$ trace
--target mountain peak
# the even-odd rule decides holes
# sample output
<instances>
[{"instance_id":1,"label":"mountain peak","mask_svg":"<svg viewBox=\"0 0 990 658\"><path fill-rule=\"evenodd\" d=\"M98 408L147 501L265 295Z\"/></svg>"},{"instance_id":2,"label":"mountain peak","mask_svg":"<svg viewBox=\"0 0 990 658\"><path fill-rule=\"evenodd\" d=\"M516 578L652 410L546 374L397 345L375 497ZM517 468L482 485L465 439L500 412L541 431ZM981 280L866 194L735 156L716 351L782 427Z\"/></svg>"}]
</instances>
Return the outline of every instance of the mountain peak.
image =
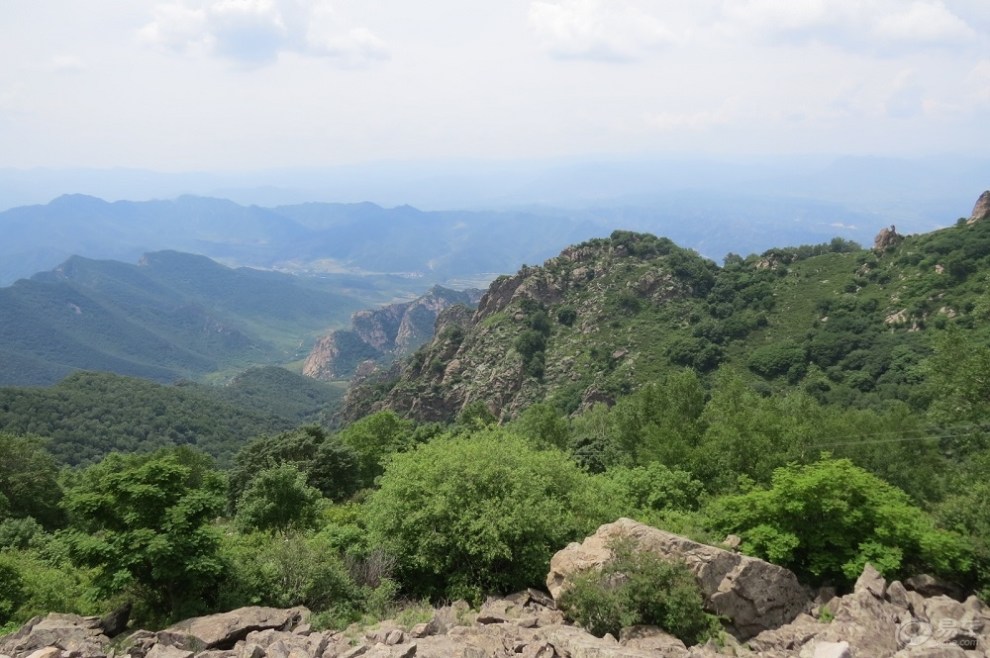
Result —
<instances>
[{"instance_id":1,"label":"mountain peak","mask_svg":"<svg viewBox=\"0 0 990 658\"><path fill-rule=\"evenodd\" d=\"M990 190L988 190L983 192L977 201L972 214L968 221L969 225L987 218L990 217Z\"/></svg>"}]
</instances>

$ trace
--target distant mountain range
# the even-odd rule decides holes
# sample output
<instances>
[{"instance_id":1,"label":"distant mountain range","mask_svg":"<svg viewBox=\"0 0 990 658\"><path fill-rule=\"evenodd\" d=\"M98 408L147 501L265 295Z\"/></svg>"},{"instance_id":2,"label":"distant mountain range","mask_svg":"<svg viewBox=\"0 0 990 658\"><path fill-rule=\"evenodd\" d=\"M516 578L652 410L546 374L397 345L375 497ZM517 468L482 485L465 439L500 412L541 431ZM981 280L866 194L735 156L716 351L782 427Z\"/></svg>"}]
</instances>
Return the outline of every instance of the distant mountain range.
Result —
<instances>
[{"instance_id":1,"label":"distant mountain range","mask_svg":"<svg viewBox=\"0 0 990 658\"><path fill-rule=\"evenodd\" d=\"M368 305L366 299L339 292L341 283L243 268L233 270L201 256L168 251L146 254L137 265L72 257L56 269L0 289L0 385L41 385L53 383L75 369L107 371L164 382L241 369L254 365L290 362L305 357L313 338L347 322L352 312Z\"/></svg>"},{"instance_id":2,"label":"distant mountain range","mask_svg":"<svg viewBox=\"0 0 990 658\"><path fill-rule=\"evenodd\" d=\"M908 199L899 199L881 212L857 210L850 206L777 192L682 189L565 209L538 205L510 211L422 211L410 206L386 208L373 204L310 203L272 207L244 206L225 199L185 196L171 200L109 202L83 195L64 195L45 205L25 206L0 212L0 286L55 267L72 256L132 262L148 251L173 250L203 255L229 265L310 273L388 273L421 279L419 294L432 284L486 284L496 274L514 271L524 264L539 264L569 244L607 235L617 228L660 234L717 261L730 252L742 254L757 253L781 244L817 243L838 236L862 242L871 239L878 227L896 222L903 233L937 228L923 202L905 209Z\"/></svg>"},{"instance_id":3,"label":"distant mountain range","mask_svg":"<svg viewBox=\"0 0 990 658\"><path fill-rule=\"evenodd\" d=\"M0 231L6 237L0 245L0 286L54 267L71 256L132 261L147 251L174 250L199 254L231 264L296 271L402 273L442 281L461 276L510 271L523 262L540 262L569 242L594 236L599 230L593 222L521 213L422 212L409 206L387 209L371 204L306 204L274 208L246 207L221 199L186 197L165 201L109 203L86 195L62 196L46 205L15 208L0 213Z\"/></svg>"}]
</instances>

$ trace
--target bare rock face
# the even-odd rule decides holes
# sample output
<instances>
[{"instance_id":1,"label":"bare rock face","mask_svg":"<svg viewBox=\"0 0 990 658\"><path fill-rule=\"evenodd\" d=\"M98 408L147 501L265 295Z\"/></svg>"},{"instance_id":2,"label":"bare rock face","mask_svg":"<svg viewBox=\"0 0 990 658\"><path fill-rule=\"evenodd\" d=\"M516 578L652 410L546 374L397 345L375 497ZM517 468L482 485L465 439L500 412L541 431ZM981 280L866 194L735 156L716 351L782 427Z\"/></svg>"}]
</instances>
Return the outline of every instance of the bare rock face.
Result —
<instances>
[{"instance_id":1,"label":"bare rock face","mask_svg":"<svg viewBox=\"0 0 990 658\"><path fill-rule=\"evenodd\" d=\"M967 223L972 224L990 217L990 190L983 192L979 198L975 206L972 214Z\"/></svg>"},{"instance_id":2,"label":"bare rock face","mask_svg":"<svg viewBox=\"0 0 990 658\"><path fill-rule=\"evenodd\" d=\"M433 337L435 325L441 312L455 305L474 306L482 293L476 290L456 291L436 286L414 301L391 304L378 309L358 311L352 316L351 329L335 331L317 341L306 360L303 369L303 375L326 381L350 378L362 364L371 361L383 364L410 353Z\"/></svg>"},{"instance_id":3,"label":"bare rock face","mask_svg":"<svg viewBox=\"0 0 990 658\"><path fill-rule=\"evenodd\" d=\"M271 629L288 631L303 623L309 617L309 611L304 608L281 609L261 607L246 607L223 613L190 619L168 627L159 635L185 636L195 639L191 644L200 649L228 649L254 631Z\"/></svg>"},{"instance_id":4,"label":"bare rock face","mask_svg":"<svg viewBox=\"0 0 990 658\"><path fill-rule=\"evenodd\" d=\"M619 538L630 538L640 550L649 551L666 558L685 562L695 575L709 611L727 618L740 638L749 638L765 630L777 628L795 619L810 601L810 594L790 571L763 561L702 544L628 519L622 519L602 526L581 544L573 544L553 555L546 585L555 599L566 589L570 576L592 568L598 568L612 558L610 543Z\"/></svg>"},{"instance_id":5,"label":"bare rock face","mask_svg":"<svg viewBox=\"0 0 990 658\"><path fill-rule=\"evenodd\" d=\"M14 633L0 638L0 654L16 658L24 658L42 650L56 649L61 652L83 656L105 656L111 640L104 634L98 617L85 617L69 614L52 613L44 617L36 617Z\"/></svg>"},{"instance_id":6,"label":"bare rock face","mask_svg":"<svg viewBox=\"0 0 990 658\"><path fill-rule=\"evenodd\" d=\"M882 229L875 238L873 250L878 254L883 254L888 250L897 246L904 240L903 236L897 233L894 224L889 227Z\"/></svg>"}]
</instances>

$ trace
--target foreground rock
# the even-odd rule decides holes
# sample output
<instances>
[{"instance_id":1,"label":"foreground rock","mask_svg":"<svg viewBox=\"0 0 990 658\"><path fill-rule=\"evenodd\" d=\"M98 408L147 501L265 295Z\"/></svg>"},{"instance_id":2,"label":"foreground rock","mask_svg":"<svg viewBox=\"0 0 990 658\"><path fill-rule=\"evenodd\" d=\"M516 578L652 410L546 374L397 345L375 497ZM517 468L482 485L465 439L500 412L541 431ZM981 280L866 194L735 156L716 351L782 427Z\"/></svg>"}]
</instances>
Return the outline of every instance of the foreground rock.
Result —
<instances>
[{"instance_id":1,"label":"foreground rock","mask_svg":"<svg viewBox=\"0 0 990 658\"><path fill-rule=\"evenodd\" d=\"M60 654L84 656L104 656L111 640L103 632L101 621L98 617L83 617L76 615L52 613L44 617L35 617L13 634L0 638L0 654L16 658L31 656L35 658L57 658ZM45 657L35 653L46 651Z\"/></svg>"},{"instance_id":2,"label":"foreground rock","mask_svg":"<svg viewBox=\"0 0 990 658\"><path fill-rule=\"evenodd\" d=\"M169 644L181 643L182 647L209 649L230 649L237 642L252 632L267 630L290 631L300 626L308 619L309 611L304 608L281 609L261 607L246 607L223 613L187 620L174 625L160 632L158 636L169 638Z\"/></svg>"},{"instance_id":3,"label":"foreground rock","mask_svg":"<svg viewBox=\"0 0 990 658\"><path fill-rule=\"evenodd\" d=\"M640 550L649 551L668 559L682 561L693 571L704 597L706 610L730 620L731 628L738 637L745 639L769 629L777 628L793 620L807 607L810 597L808 590L801 585L793 573L781 567L753 558L699 543L628 519L622 519L605 525L581 544L572 544L553 556L546 585L556 600L567 587L569 578L583 571L599 568L613 557L609 545L618 538L632 539Z\"/></svg>"},{"instance_id":4,"label":"foreground rock","mask_svg":"<svg viewBox=\"0 0 990 658\"><path fill-rule=\"evenodd\" d=\"M619 638L598 638L566 622L548 595L532 589L502 598L491 598L476 612L463 601L434 610L431 620L406 628L388 620L371 629L354 627L342 632L312 632L305 609L248 608L187 620L159 632L138 631L111 645L98 618L55 614L32 620L16 633L0 639L0 658L403 658L844 658L986 658L990 649L990 609L974 596L961 601L941 593L926 596L895 581L888 583L868 564L852 593L838 598L823 589L813 602L792 580L793 574L772 565L707 546L624 519L605 526L582 544L575 544L555 555L548 581L555 596L565 589L568 575L608 559L607 540L617 531L635 539L642 548L686 560L694 569L711 604L724 613L735 630L756 628L757 610L765 610L770 619L787 618L799 597L806 610L787 622L751 636L742 644L726 633L718 642L690 648L657 627L639 626L623 629ZM931 585L929 577L912 583Z\"/></svg>"}]
</instances>

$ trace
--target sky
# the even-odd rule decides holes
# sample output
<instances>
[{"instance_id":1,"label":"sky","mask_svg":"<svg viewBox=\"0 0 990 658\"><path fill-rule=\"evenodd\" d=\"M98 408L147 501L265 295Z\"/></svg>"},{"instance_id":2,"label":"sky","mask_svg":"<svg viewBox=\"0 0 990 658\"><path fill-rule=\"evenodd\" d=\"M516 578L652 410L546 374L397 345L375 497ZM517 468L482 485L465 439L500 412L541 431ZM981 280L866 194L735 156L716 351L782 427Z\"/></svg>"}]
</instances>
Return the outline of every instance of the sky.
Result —
<instances>
[{"instance_id":1,"label":"sky","mask_svg":"<svg viewBox=\"0 0 990 658\"><path fill-rule=\"evenodd\" d=\"M711 156L814 154L908 155L985 153L990 140L990 2L982 0L156 0L3 0L0 4L0 168L122 167L174 172L332 166L381 161L504 160L602 155L687 154Z\"/></svg>"}]
</instances>

